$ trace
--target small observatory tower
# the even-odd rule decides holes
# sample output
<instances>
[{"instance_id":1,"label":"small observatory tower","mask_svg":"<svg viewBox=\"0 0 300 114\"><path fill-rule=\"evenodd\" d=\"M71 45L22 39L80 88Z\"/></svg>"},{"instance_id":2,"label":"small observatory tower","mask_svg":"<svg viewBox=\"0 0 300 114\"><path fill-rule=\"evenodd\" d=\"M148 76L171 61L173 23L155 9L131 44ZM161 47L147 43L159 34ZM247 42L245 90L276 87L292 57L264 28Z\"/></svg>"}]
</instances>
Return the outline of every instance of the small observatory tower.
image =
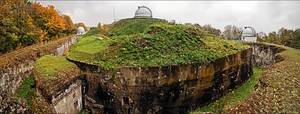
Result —
<instances>
[{"instance_id":1,"label":"small observatory tower","mask_svg":"<svg viewBox=\"0 0 300 114\"><path fill-rule=\"evenodd\" d=\"M77 29L77 35L83 35L85 33L85 29L81 26L80 25Z\"/></svg>"},{"instance_id":2,"label":"small observatory tower","mask_svg":"<svg viewBox=\"0 0 300 114\"><path fill-rule=\"evenodd\" d=\"M138 6L138 9L136 10L134 18L152 18L152 13L151 9L145 6Z\"/></svg>"},{"instance_id":3,"label":"small observatory tower","mask_svg":"<svg viewBox=\"0 0 300 114\"><path fill-rule=\"evenodd\" d=\"M255 29L252 27L244 27L243 31L242 29L241 40L243 41L252 42L256 42L257 38Z\"/></svg>"}]
</instances>

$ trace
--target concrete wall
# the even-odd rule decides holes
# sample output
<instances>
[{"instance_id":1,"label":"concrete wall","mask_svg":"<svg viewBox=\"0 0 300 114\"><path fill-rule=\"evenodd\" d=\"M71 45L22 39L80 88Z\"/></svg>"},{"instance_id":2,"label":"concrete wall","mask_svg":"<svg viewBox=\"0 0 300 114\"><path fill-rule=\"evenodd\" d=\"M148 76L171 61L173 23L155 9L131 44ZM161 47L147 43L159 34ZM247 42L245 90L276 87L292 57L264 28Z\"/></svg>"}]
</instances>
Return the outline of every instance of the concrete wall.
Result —
<instances>
[{"instance_id":1,"label":"concrete wall","mask_svg":"<svg viewBox=\"0 0 300 114\"><path fill-rule=\"evenodd\" d=\"M74 114L75 113L79 113L82 108L82 84L80 80L78 80L72 84L58 96L54 97L54 99L52 99L52 103L54 107L56 113L70 113Z\"/></svg>"},{"instance_id":2,"label":"concrete wall","mask_svg":"<svg viewBox=\"0 0 300 114\"><path fill-rule=\"evenodd\" d=\"M63 53L67 51L71 45L75 43L77 36L70 36L68 37L49 42L46 44L40 44L31 46L18 50L5 54L0 56L0 113L6 110L9 106L9 102L11 101L11 97L14 96L16 90L21 84L23 80L29 76L32 72L35 61L37 59L42 56L46 54L63 55Z\"/></svg>"},{"instance_id":3,"label":"concrete wall","mask_svg":"<svg viewBox=\"0 0 300 114\"><path fill-rule=\"evenodd\" d=\"M253 65L257 66L266 67L267 67L277 62L282 60L283 58L279 55L277 54L279 53L284 50L284 49L277 46L271 44L259 43L246 43L249 44L252 48L252 61Z\"/></svg>"},{"instance_id":4,"label":"concrete wall","mask_svg":"<svg viewBox=\"0 0 300 114\"><path fill-rule=\"evenodd\" d=\"M106 113L183 113L187 113L188 109L198 106L217 98L232 88L248 79L252 73L252 68L251 55L252 51L251 48L240 53L232 55L216 60L204 65L195 63L191 64L150 67L124 67L109 71L100 68L96 66L79 63L76 64L85 72L86 86L86 95L89 99L89 101L95 101L95 104L105 106L103 107L93 107L93 105L88 105L92 107L86 107L94 111L101 110Z\"/></svg>"}]
</instances>

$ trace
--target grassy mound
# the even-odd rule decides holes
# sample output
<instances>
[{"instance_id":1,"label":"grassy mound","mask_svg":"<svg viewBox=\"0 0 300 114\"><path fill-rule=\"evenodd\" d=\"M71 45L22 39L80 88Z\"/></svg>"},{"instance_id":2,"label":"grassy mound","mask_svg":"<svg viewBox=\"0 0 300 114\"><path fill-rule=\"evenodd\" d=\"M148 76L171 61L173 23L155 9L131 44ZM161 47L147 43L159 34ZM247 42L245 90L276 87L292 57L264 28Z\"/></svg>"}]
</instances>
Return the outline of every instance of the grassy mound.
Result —
<instances>
[{"instance_id":1,"label":"grassy mound","mask_svg":"<svg viewBox=\"0 0 300 114\"><path fill-rule=\"evenodd\" d=\"M35 65L34 74L35 78L36 86L40 91L41 89L42 94L46 99L50 99L52 95L57 93L61 90L64 90L65 85L66 86L75 79L79 76L80 72L79 68L73 63L68 61L65 57L61 56L54 56L46 55L37 60Z\"/></svg>"},{"instance_id":2,"label":"grassy mound","mask_svg":"<svg viewBox=\"0 0 300 114\"><path fill-rule=\"evenodd\" d=\"M104 68L111 68L127 66L152 66L176 64L199 63L204 63L232 54L236 53L249 47L238 42L225 40L196 28L189 26L178 24L172 24L156 19L126 19L114 24L110 31L112 35L110 38L105 38L97 33L97 29L90 32L94 34L85 35L81 38L78 43L73 46L68 54L68 58L72 60L100 66Z\"/></svg>"},{"instance_id":3,"label":"grassy mound","mask_svg":"<svg viewBox=\"0 0 300 114\"><path fill-rule=\"evenodd\" d=\"M113 23L111 29L110 28L109 33L113 36L123 35L127 35L139 33L143 33L147 27L153 24L162 23L167 24L165 23L169 23L165 20L152 18L131 18L127 19L124 19L117 22Z\"/></svg>"},{"instance_id":4,"label":"grassy mound","mask_svg":"<svg viewBox=\"0 0 300 114\"><path fill-rule=\"evenodd\" d=\"M53 56L47 55L42 57L36 61L35 70L36 72L46 80L51 79L55 79L58 74L62 72L67 72L77 68L77 66L73 63L68 61L65 57L61 56Z\"/></svg>"}]
</instances>

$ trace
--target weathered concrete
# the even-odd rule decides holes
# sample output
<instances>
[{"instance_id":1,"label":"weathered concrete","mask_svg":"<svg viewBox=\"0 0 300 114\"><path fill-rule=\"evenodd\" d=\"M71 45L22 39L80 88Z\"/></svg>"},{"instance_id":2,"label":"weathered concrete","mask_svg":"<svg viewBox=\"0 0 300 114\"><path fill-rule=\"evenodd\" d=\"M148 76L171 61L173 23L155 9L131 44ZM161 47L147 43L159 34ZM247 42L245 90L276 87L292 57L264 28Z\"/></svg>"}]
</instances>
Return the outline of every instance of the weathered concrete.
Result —
<instances>
[{"instance_id":1,"label":"weathered concrete","mask_svg":"<svg viewBox=\"0 0 300 114\"><path fill-rule=\"evenodd\" d=\"M266 67L270 66L279 61L281 61L284 59L279 55L278 54L279 52L284 51L284 49L277 46L271 44L261 43L245 43L248 44L252 47L252 61L253 65L257 66Z\"/></svg>"},{"instance_id":2,"label":"weathered concrete","mask_svg":"<svg viewBox=\"0 0 300 114\"><path fill-rule=\"evenodd\" d=\"M272 45L268 45L257 43L251 43L252 48L243 51L239 53L227 56L216 60L206 64L193 63L189 64L161 66L145 67L124 67L111 70L105 70L100 67L83 63L73 61L80 67L83 72L83 76L80 81L76 79L69 83L63 84L59 91L55 91L50 98L44 98L53 105L56 113L76 113L84 106L93 112L104 113L186 113L190 109L204 104L221 96L229 90L242 83L250 77L252 73L252 64L258 66L268 66L281 59L276 53L282 51L282 49ZM72 39L52 49L43 49L34 51L34 57L26 59L19 60L17 65L10 65L3 70L1 69L0 91L1 109L8 107L7 103L10 99L10 96L13 95L16 89L21 83L32 71L35 59L43 55L51 53L57 55L61 55L69 49L67 48L76 41Z\"/></svg>"},{"instance_id":3,"label":"weathered concrete","mask_svg":"<svg viewBox=\"0 0 300 114\"><path fill-rule=\"evenodd\" d=\"M54 97L51 102L54 106L55 112L58 113L79 113L82 108L82 87L81 89L82 84L80 80L76 80L75 82L68 86L68 88L63 91L57 96L52 96Z\"/></svg>"},{"instance_id":4,"label":"weathered concrete","mask_svg":"<svg viewBox=\"0 0 300 114\"><path fill-rule=\"evenodd\" d=\"M86 97L90 104L102 105L98 107L91 105L85 106L93 111L102 111L105 113L187 113L187 110L217 98L228 91L244 81L247 80L252 73L252 64L251 59L252 49L250 48L239 53L222 58L203 65L195 63L183 65L175 65L151 67L128 67L118 68L114 70L104 70L99 67L82 63L75 62L84 72L86 81L85 84Z\"/></svg>"},{"instance_id":5,"label":"weathered concrete","mask_svg":"<svg viewBox=\"0 0 300 114\"><path fill-rule=\"evenodd\" d=\"M57 55L61 55L68 50L70 46L76 42L77 36L68 36L70 37L63 38L56 41L52 41L47 43L48 44L40 44L27 47L23 49L17 50L7 54L1 55L0 62L0 80L0 113L4 111L9 105L8 101L9 102L11 101L11 97L14 96L16 90L21 84L23 80L29 76L32 72L34 66L35 60L44 55L49 54Z\"/></svg>"}]
</instances>

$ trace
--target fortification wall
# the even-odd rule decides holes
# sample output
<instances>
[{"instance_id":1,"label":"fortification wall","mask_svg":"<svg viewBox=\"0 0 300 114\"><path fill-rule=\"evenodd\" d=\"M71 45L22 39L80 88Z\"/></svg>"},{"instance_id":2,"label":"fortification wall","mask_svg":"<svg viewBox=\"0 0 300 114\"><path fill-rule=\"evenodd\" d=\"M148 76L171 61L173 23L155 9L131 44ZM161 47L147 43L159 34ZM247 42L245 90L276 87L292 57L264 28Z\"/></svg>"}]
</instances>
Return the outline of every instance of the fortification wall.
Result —
<instances>
[{"instance_id":1,"label":"fortification wall","mask_svg":"<svg viewBox=\"0 0 300 114\"><path fill-rule=\"evenodd\" d=\"M58 96L54 99L53 98L51 103L53 104L56 113L69 113L74 114L79 113L82 108L82 85L80 80L76 80L75 83L73 83L65 90Z\"/></svg>"},{"instance_id":2,"label":"fortification wall","mask_svg":"<svg viewBox=\"0 0 300 114\"><path fill-rule=\"evenodd\" d=\"M222 58L203 65L194 63L192 64L149 67L124 67L113 70L104 70L99 67L82 63L76 63L85 73L86 85L85 90L86 96L84 100L89 103L87 107L93 111L98 111L102 110L103 112L112 113L172 113L172 111L178 113L187 113L188 109L195 107L217 98L228 91L249 78L252 73L252 64L251 59L252 49L250 48L239 53ZM92 101L94 105L90 104Z\"/></svg>"},{"instance_id":3,"label":"fortification wall","mask_svg":"<svg viewBox=\"0 0 300 114\"><path fill-rule=\"evenodd\" d=\"M245 43L251 46L253 51L252 52L252 62L254 66L268 67L275 63L283 60L284 58L281 57L278 53L279 53L285 50L285 49L278 46L272 44L262 43Z\"/></svg>"},{"instance_id":4,"label":"fortification wall","mask_svg":"<svg viewBox=\"0 0 300 114\"><path fill-rule=\"evenodd\" d=\"M38 44L26 47L6 54L0 56L0 112L1 112L5 111L8 107L11 100L12 96L14 96L16 90L20 85L24 79L28 77L32 72L34 66L35 60L36 60L40 57L47 54L59 55L63 55L65 53L64 52L68 51L69 47L76 42L77 36L73 35L67 37L41 44Z\"/></svg>"}]
</instances>

